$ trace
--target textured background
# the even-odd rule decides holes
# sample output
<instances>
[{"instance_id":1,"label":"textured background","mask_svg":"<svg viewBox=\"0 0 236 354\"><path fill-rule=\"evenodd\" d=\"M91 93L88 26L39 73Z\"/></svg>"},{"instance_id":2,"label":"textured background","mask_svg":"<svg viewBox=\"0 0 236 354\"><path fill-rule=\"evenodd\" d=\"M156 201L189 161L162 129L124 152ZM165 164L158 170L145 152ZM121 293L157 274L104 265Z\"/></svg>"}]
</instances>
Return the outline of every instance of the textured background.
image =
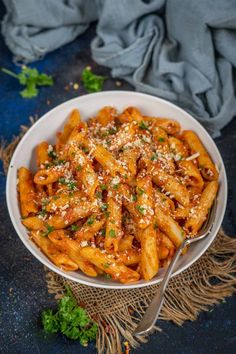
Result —
<instances>
[{"instance_id":1,"label":"textured background","mask_svg":"<svg viewBox=\"0 0 236 354\"><path fill-rule=\"evenodd\" d=\"M7 210L5 199L5 177L1 172L0 177L0 297L0 353L13 354L39 353L44 354L80 354L97 353L93 345L86 348L81 347L78 342L72 342L61 336L46 336L43 332L39 322L41 312L44 308L55 306L55 301L47 292L43 267L26 249L16 234L10 221ZM37 68L55 76L55 85L51 88L43 88L37 99L25 100L18 94L20 87L17 81L12 78L0 73L0 135L10 141L13 135L18 133L20 125L28 123L29 116L41 116L50 109L69 99L85 93L82 87L76 92L71 85L69 90L64 88L71 82L79 82L82 70L87 65L91 65L95 72L109 76L109 71L104 68L99 67L91 61L89 43L95 31L93 26L82 36L72 43L50 54L43 60L34 64ZM166 322L159 323L163 331L152 336L149 342L131 353L192 354L229 353L236 352L236 302L234 296L206 313L202 313L196 322L186 322L181 328ZM228 205L223 225L226 232L231 235L236 235L236 161L235 157L236 145L236 119L224 129L221 137L215 140L226 166L229 185ZM0 66L15 70L11 55L0 36ZM104 86L104 90L118 89L113 79L108 79ZM121 89L128 90L132 89L128 84L122 83ZM5 11L0 1L0 19ZM2 172L2 166L0 161L0 171Z\"/></svg>"}]
</instances>

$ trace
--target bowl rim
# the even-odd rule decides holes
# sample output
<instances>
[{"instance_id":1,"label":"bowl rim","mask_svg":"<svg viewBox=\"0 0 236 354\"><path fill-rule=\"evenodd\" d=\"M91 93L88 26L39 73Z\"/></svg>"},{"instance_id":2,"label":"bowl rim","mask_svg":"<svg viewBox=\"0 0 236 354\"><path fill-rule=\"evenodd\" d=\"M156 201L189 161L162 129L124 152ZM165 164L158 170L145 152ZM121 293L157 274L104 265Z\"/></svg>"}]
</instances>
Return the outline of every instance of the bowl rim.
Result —
<instances>
[{"instance_id":1,"label":"bowl rim","mask_svg":"<svg viewBox=\"0 0 236 354\"><path fill-rule=\"evenodd\" d=\"M109 90L96 93L85 94L66 101L56 106L41 116L29 129L22 138L15 150L11 159L7 173L6 192L7 209L12 223L17 234L25 246L36 259L51 270L63 277L81 284L98 288L124 290L128 289L141 288L160 283L163 278L163 275L156 279L155 278L145 283L124 284L118 283L117 284L93 283L87 280L74 278L74 276L62 270L51 262L48 258L45 260L41 258L40 254L37 254L33 247L31 247L30 239L26 239L22 234L18 227L16 218L14 216L11 207L11 197L10 186L11 176L13 172L10 167L14 162L19 150L33 130L37 129L37 127L42 121L62 108L70 105L79 100L87 99L88 97L92 97L106 95L111 96L119 94L124 95L140 96L155 99L158 101L168 105L181 113L187 114L189 119L199 126L200 128L204 130L208 138L213 144L219 159L221 166L222 177L225 183L221 188L224 188L225 193L220 216L217 221L218 225L210 241L204 246L200 252L187 263L172 273L171 278L183 272L195 263L206 251L210 246L219 232L225 213L228 195L228 186L226 172L222 157L217 146L212 138L207 131L193 116L183 109L172 103L164 99L152 95L134 91L116 90Z\"/></svg>"}]
</instances>

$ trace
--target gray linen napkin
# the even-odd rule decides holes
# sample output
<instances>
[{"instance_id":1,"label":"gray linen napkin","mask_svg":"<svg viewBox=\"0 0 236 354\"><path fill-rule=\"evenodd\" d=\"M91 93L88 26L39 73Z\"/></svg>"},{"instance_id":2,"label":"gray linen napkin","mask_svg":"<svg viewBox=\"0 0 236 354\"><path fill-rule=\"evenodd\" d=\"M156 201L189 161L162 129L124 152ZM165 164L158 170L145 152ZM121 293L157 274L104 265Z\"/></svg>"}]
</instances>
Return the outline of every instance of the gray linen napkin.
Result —
<instances>
[{"instance_id":1,"label":"gray linen napkin","mask_svg":"<svg viewBox=\"0 0 236 354\"><path fill-rule=\"evenodd\" d=\"M7 45L17 58L29 62L39 59L47 53L74 39L80 34L86 30L92 21L97 20L97 34L91 44L92 54L95 61L110 68L113 77L122 78L133 84L138 91L146 92L170 100L188 111L204 125L213 136L218 136L222 128L232 119L236 112L235 82L232 77L236 66L236 0L83 0L4 0L7 9L7 13L2 24L2 32Z\"/></svg>"}]
</instances>

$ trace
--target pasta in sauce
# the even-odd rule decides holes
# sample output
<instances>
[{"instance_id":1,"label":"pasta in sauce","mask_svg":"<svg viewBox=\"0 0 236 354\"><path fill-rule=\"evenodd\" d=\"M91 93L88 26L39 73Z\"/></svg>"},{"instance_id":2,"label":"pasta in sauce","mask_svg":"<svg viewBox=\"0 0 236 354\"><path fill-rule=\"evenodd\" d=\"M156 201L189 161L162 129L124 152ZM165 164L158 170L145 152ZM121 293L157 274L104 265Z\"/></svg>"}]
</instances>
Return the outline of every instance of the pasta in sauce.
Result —
<instances>
[{"instance_id":1,"label":"pasta in sauce","mask_svg":"<svg viewBox=\"0 0 236 354\"><path fill-rule=\"evenodd\" d=\"M29 231L30 237L52 262L65 271L75 271L80 270L90 277L103 276L117 280L123 283L135 282L140 279L151 280L158 272L159 268L167 266L179 246L186 237L194 237L204 222L216 196L218 187L218 174L217 169L199 138L193 131L182 131L179 123L170 119L145 116L136 107L129 107L120 113L113 107L108 106L101 109L96 116L83 123L77 109L73 110L64 127L63 131L58 133L55 147L45 141L40 143L36 149L37 172L33 173L23 166L18 170L18 192L23 224Z\"/></svg>"}]
</instances>

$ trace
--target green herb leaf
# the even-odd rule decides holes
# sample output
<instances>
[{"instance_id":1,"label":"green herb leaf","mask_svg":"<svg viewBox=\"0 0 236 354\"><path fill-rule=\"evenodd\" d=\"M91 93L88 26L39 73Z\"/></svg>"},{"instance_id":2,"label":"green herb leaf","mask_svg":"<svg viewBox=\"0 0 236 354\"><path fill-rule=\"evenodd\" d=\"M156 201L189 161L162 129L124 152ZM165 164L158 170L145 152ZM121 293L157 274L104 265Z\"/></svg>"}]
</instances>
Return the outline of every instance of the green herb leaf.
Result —
<instances>
[{"instance_id":1,"label":"green herb leaf","mask_svg":"<svg viewBox=\"0 0 236 354\"><path fill-rule=\"evenodd\" d=\"M66 185L66 181L64 177L60 177L58 180L59 183L65 185Z\"/></svg>"},{"instance_id":2,"label":"green herb leaf","mask_svg":"<svg viewBox=\"0 0 236 354\"><path fill-rule=\"evenodd\" d=\"M107 279L111 279L112 278L110 274L104 274L104 277Z\"/></svg>"},{"instance_id":3,"label":"green herb leaf","mask_svg":"<svg viewBox=\"0 0 236 354\"><path fill-rule=\"evenodd\" d=\"M101 208L102 212L103 211L107 210L108 206L108 204L107 203L103 203L100 208Z\"/></svg>"},{"instance_id":4,"label":"green herb leaf","mask_svg":"<svg viewBox=\"0 0 236 354\"><path fill-rule=\"evenodd\" d=\"M54 314L50 308L42 312L42 322L44 330L49 333L56 333L61 332L70 339L79 340L82 345L87 345L90 341L95 339L97 334L97 324L90 319L87 314L85 309L77 305L76 301L72 294L71 290L68 287L67 294L59 301L57 310Z\"/></svg>"},{"instance_id":5,"label":"green herb leaf","mask_svg":"<svg viewBox=\"0 0 236 354\"><path fill-rule=\"evenodd\" d=\"M84 168L80 165L79 164L76 168L77 171L82 171L82 168Z\"/></svg>"},{"instance_id":6,"label":"green herb leaf","mask_svg":"<svg viewBox=\"0 0 236 354\"><path fill-rule=\"evenodd\" d=\"M110 212L106 211L104 213L106 218L108 218L110 216Z\"/></svg>"},{"instance_id":7,"label":"green herb leaf","mask_svg":"<svg viewBox=\"0 0 236 354\"><path fill-rule=\"evenodd\" d=\"M84 86L88 92L98 92L102 90L103 84L106 79L105 77L96 75L93 73L89 67L88 67L84 69L82 73L82 81Z\"/></svg>"},{"instance_id":8,"label":"green herb leaf","mask_svg":"<svg viewBox=\"0 0 236 354\"><path fill-rule=\"evenodd\" d=\"M70 191L71 189L71 191L76 189L76 183L74 182L68 182L67 185L69 189Z\"/></svg>"},{"instance_id":9,"label":"green herb leaf","mask_svg":"<svg viewBox=\"0 0 236 354\"><path fill-rule=\"evenodd\" d=\"M71 225L71 231L78 231L79 229L79 227L75 224L73 225Z\"/></svg>"},{"instance_id":10,"label":"green herb leaf","mask_svg":"<svg viewBox=\"0 0 236 354\"><path fill-rule=\"evenodd\" d=\"M107 188L107 186L103 184L102 186L101 184L101 190L106 190Z\"/></svg>"},{"instance_id":11,"label":"green herb leaf","mask_svg":"<svg viewBox=\"0 0 236 354\"><path fill-rule=\"evenodd\" d=\"M44 217L46 214L46 210L42 209L42 210L38 212L38 215Z\"/></svg>"},{"instance_id":12,"label":"green herb leaf","mask_svg":"<svg viewBox=\"0 0 236 354\"><path fill-rule=\"evenodd\" d=\"M160 142L165 142L165 138L161 137L159 137L158 140Z\"/></svg>"},{"instance_id":13,"label":"green herb leaf","mask_svg":"<svg viewBox=\"0 0 236 354\"><path fill-rule=\"evenodd\" d=\"M133 202L137 201L137 196L136 195L132 195L131 198L132 203Z\"/></svg>"},{"instance_id":14,"label":"green herb leaf","mask_svg":"<svg viewBox=\"0 0 236 354\"><path fill-rule=\"evenodd\" d=\"M150 159L152 161L153 161L158 159L158 155L157 154L153 154Z\"/></svg>"},{"instance_id":15,"label":"green herb leaf","mask_svg":"<svg viewBox=\"0 0 236 354\"><path fill-rule=\"evenodd\" d=\"M102 192L101 191L97 191L96 194L97 198L103 199L102 198Z\"/></svg>"},{"instance_id":16,"label":"green herb leaf","mask_svg":"<svg viewBox=\"0 0 236 354\"><path fill-rule=\"evenodd\" d=\"M114 184L113 187L114 190L118 190L118 189L120 185L121 184Z\"/></svg>"},{"instance_id":17,"label":"green herb leaf","mask_svg":"<svg viewBox=\"0 0 236 354\"><path fill-rule=\"evenodd\" d=\"M102 229L101 232L101 236L105 236L106 231L104 230L106 229Z\"/></svg>"},{"instance_id":18,"label":"green herb leaf","mask_svg":"<svg viewBox=\"0 0 236 354\"><path fill-rule=\"evenodd\" d=\"M153 226L155 231L156 230L158 229L158 224L156 223L155 222Z\"/></svg>"},{"instance_id":19,"label":"green herb leaf","mask_svg":"<svg viewBox=\"0 0 236 354\"><path fill-rule=\"evenodd\" d=\"M49 225L46 225L47 231L43 233L43 237L44 235L45 237L49 235L49 233L53 232L54 231L54 227Z\"/></svg>"},{"instance_id":20,"label":"green herb leaf","mask_svg":"<svg viewBox=\"0 0 236 354\"><path fill-rule=\"evenodd\" d=\"M53 150L52 150L48 152L48 156L52 158L53 159L55 159L57 156L56 152Z\"/></svg>"},{"instance_id":21,"label":"green herb leaf","mask_svg":"<svg viewBox=\"0 0 236 354\"><path fill-rule=\"evenodd\" d=\"M115 230L111 229L109 232L109 236L113 238L117 236L116 235Z\"/></svg>"},{"instance_id":22,"label":"green herb leaf","mask_svg":"<svg viewBox=\"0 0 236 354\"><path fill-rule=\"evenodd\" d=\"M87 225L92 225L94 222L94 217L89 217L87 221Z\"/></svg>"},{"instance_id":23,"label":"green herb leaf","mask_svg":"<svg viewBox=\"0 0 236 354\"><path fill-rule=\"evenodd\" d=\"M137 205L136 208L142 215L144 215L145 209L145 208L139 205Z\"/></svg>"},{"instance_id":24,"label":"green herb leaf","mask_svg":"<svg viewBox=\"0 0 236 354\"><path fill-rule=\"evenodd\" d=\"M21 85L25 86L25 89L20 92L21 96L24 98L30 98L35 97L37 96L39 91L37 87L38 86L49 86L53 85L53 81L52 77L43 73L39 73L39 71L35 68L30 68L26 66L22 66L21 72L18 74L16 74L7 69L3 68L1 70L5 73L17 79Z\"/></svg>"},{"instance_id":25,"label":"green herb leaf","mask_svg":"<svg viewBox=\"0 0 236 354\"><path fill-rule=\"evenodd\" d=\"M142 121L141 122L139 125L139 129L144 130L148 130L149 129L147 125Z\"/></svg>"},{"instance_id":26,"label":"green herb leaf","mask_svg":"<svg viewBox=\"0 0 236 354\"><path fill-rule=\"evenodd\" d=\"M105 269L109 268L110 264L108 263L106 263L103 265Z\"/></svg>"},{"instance_id":27,"label":"green herb leaf","mask_svg":"<svg viewBox=\"0 0 236 354\"><path fill-rule=\"evenodd\" d=\"M145 192L143 189L139 188L137 190L137 194L140 196L146 193Z\"/></svg>"}]
</instances>

